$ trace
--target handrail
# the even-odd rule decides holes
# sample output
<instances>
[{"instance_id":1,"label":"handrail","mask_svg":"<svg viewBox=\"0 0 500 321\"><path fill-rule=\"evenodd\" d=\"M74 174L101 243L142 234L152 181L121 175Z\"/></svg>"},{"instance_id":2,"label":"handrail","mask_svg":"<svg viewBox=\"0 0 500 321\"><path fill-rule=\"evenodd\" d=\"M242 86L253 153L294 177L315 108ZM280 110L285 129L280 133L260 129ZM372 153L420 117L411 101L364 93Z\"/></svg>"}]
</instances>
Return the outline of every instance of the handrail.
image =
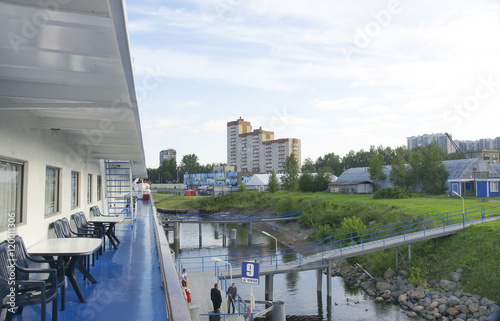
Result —
<instances>
[{"instance_id":1,"label":"handrail","mask_svg":"<svg viewBox=\"0 0 500 321\"><path fill-rule=\"evenodd\" d=\"M169 244L162 226L157 216L156 209L152 201L152 206L154 221L155 232L162 276L166 300L167 316L168 320L176 321L179 320L191 320L191 315L183 294L178 278L178 274L175 267L175 263L172 257Z\"/></svg>"},{"instance_id":2,"label":"handrail","mask_svg":"<svg viewBox=\"0 0 500 321\"><path fill-rule=\"evenodd\" d=\"M431 231L436 231L440 229L444 232L453 231L458 227L463 228L467 225L482 222L489 218L494 217L500 218L500 205L487 208L482 205L475 207L422 217L361 230L327 237L314 242L310 242L293 248L280 249L278 254L273 250L239 253L224 256L224 261L234 264L246 260L257 260L263 265L275 265L278 272L280 264L297 264L301 267L305 259L309 264L313 258L318 262L324 263L328 257L336 253L343 255L347 249L359 248L364 249L369 245L373 245L379 243L386 246L389 240L397 238L408 243L410 236L422 235L424 237L429 235ZM198 266L189 265L191 270L204 270L210 267L206 263L212 257L198 257L178 258L177 266L189 262L198 262Z\"/></svg>"},{"instance_id":3,"label":"handrail","mask_svg":"<svg viewBox=\"0 0 500 321\"><path fill-rule=\"evenodd\" d=\"M225 221L247 220L251 221L256 220L286 218L290 218L300 216L302 213L302 211L283 211L279 212L265 212L259 213L239 214L227 213L205 214L198 214L195 216L185 216L181 214L177 214L177 219L183 221L220 221L221 219Z\"/></svg>"},{"instance_id":4,"label":"handrail","mask_svg":"<svg viewBox=\"0 0 500 321\"><path fill-rule=\"evenodd\" d=\"M245 301L243 300L239 294L237 294L237 297L235 301L236 310L238 315L243 315L245 320L250 319L248 320L253 320L253 313L249 308ZM230 285L230 281L228 282L226 275L222 272L220 267L216 267L215 270L215 274L218 280L220 280L220 285L221 289L225 289L224 292L225 293L227 298L227 290L231 284ZM228 308L229 310L229 305Z\"/></svg>"}]
</instances>

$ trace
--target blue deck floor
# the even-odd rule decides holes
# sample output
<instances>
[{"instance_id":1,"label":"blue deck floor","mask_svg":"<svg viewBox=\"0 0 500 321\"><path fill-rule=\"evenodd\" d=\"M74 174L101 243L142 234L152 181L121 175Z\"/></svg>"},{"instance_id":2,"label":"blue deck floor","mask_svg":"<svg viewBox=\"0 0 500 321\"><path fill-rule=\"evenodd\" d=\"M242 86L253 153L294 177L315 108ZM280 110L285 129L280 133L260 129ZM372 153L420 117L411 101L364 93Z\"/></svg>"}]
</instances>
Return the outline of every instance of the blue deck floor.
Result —
<instances>
[{"instance_id":1,"label":"blue deck floor","mask_svg":"<svg viewBox=\"0 0 500 321\"><path fill-rule=\"evenodd\" d=\"M90 268L90 272L99 283L93 284L87 280L83 280L81 273L77 271L78 281L86 299L87 303L80 303L71 285L67 281L66 294L66 311L59 311L59 320L65 321L84 320L167 320L166 311L166 303L156 245L151 205L149 201L138 200L137 219L134 225L122 224L116 226L116 234L121 241L116 251L107 243L105 252L99 258L94 266ZM40 306L29 306L24 308L22 315L18 315L12 320L40 320ZM51 302L47 307L47 320L51 320Z\"/></svg>"}]
</instances>

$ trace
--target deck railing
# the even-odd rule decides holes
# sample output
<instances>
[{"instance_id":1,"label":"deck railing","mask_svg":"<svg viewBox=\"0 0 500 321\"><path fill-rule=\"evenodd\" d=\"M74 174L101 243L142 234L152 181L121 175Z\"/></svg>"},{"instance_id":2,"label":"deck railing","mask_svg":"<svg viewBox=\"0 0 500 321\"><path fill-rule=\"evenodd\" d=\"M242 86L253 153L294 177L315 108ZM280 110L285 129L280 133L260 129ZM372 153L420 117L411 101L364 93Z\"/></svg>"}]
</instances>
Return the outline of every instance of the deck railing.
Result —
<instances>
[{"instance_id":1,"label":"deck railing","mask_svg":"<svg viewBox=\"0 0 500 321\"><path fill-rule=\"evenodd\" d=\"M326 263L327 259L335 254L345 255L346 250L360 249L360 252L368 247L377 247L381 249L387 246L389 242L398 239L407 242L418 236L418 240L431 238L433 233L439 231L452 233L471 224L483 222L494 217L500 218L500 206L488 207L482 205L473 207L434 215L430 215L413 219L365 229L353 232L327 237L314 242L310 242L300 246L285 249L261 251L234 253L230 255L218 255L216 256L233 265L241 264L243 260L256 260L263 266L275 266L277 272L284 265L302 266L303 264L315 262ZM209 270L213 268L212 256L178 258L177 265L187 267L191 270Z\"/></svg>"}]
</instances>

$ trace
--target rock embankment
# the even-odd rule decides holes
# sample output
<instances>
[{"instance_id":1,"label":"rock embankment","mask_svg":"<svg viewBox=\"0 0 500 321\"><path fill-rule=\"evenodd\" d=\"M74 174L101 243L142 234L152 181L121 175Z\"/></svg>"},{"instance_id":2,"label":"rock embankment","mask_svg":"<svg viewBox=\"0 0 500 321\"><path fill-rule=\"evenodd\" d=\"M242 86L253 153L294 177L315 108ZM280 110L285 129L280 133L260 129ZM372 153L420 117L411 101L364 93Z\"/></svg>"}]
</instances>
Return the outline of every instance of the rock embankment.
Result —
<instances>
[{"instance_id":1,"label":"rock embankment","mask_svg":"<svg viewBox=\"0 0 500 321\"><path fill-rule=\"evenodd\" d=\"M461 291L462 270L460 269L450 274L450 279L428 281L426 288L422 285L416 287L406 279L406 271L395 271L388 269L382 278L371 278L359 268L351 266L344 260L340 260L333 263L333 270L332 274L341 276L347 281L362 289L369 295L375 298L375 301L399 304L409 317L415 317L419 315L428 320L484 321L495 321L500 320L500 307L494 302L484 297Z\"/></svg>"}]
</instances>

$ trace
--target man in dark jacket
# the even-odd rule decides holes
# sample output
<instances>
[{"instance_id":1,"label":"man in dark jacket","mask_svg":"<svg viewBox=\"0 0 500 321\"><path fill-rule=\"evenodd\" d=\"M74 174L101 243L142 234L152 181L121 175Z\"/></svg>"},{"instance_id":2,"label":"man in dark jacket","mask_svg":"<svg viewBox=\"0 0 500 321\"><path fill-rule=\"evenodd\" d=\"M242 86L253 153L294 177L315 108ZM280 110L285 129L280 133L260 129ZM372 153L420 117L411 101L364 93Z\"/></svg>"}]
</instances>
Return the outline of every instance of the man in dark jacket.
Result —
<instances>
[{"instance_id":1,"label":"man in dark jacket","mask_svg":"<svg viewBox=\"0 0 500 321\"><path fill-rule=\"evenodd\" d=\"M235 313L235 302L237 294L237 289L234 282L233 284L232 282L232 286L228 288L227 292L228 300L228 304L227 302L228 308L228 313L230 313L230 310L232 304L233 309L233 313Z\"/></svg>"},{"instance_id":2,"label":"man in dark jacket","mask_svg":"<svg viewBox=\"0 0 500 321\"><path fill-rule=\"evenodd\" d=\"M219 287L218 283L215 283L214 286L215 287L211 289L211 299L213 304L214 312L220 312L220 308L222 301L222 297L219 289L217 288Z\"/></svg>"}]
</instances>

